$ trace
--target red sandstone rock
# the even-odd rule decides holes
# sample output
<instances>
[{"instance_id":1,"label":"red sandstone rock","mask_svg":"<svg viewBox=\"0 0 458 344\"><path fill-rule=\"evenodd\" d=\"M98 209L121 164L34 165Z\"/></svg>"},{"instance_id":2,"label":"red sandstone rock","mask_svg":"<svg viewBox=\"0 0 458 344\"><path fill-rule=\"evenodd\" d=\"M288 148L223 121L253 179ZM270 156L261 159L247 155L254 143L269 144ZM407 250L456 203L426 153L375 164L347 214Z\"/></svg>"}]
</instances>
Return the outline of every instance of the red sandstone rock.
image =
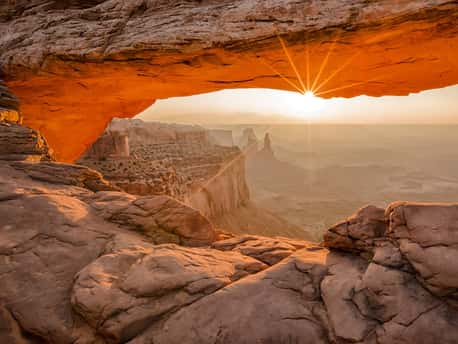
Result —
<instances>
[{"instance_id":1,"label":"red sandstone rock","mask_svg":"<svg viewBox=\"0 0 458 344\"><path fill-rule=\"evenodd\" d=\"M164 344L247 343L393 343L455 343L458 336L457 268L458 204L392 203L385 212L375 207L366 207L329 231L327 243L331 251L316 244L282 238L236 237L214 242L220 236L202 214L178 201L165 196L139 197L120 192L90 190L105 185L99 174L84 167L49 162L1 161L0 166L0 343L152 343ZM36 132L16 125L3 125L3 138L20 133L27 144L13 146L19 155L29 154L30 147L46 153L46 145L36 147ZM200 248L155 244L174 241L181 244L208 246Z\"/></svg>"},{"instance_id":2,"label":"red sandstone rock","mask_svg":"<svg viewBox=\"0 0 458 344\"><path fill-rule=\"evenodd\" d=\"M364 252L369 253L373 252L374 246L377 239L385 236L387 226L384 213L384 209L378 208L374 206L367 206L358 210L356 214L330 228L324 235L323 240L325 246L331 249L337 249L350 252Z\"/></svg>"},{"instance_id":3,"label":"red sandstone rock","mask_svg":"<svg viewBox=\"0 0 458 344\"><path fill-rule=\"evenodd\" d=\"M36 180L5 162L0 164L0 318L0 342L29 343L36 341L55 343L116 343L128 341L132 343L215 343L297 342L302 343L454 343L458 335L453 260L437 259L453 254L455 223L458 212L457 205L442 205L399 203L387 208L390 215L389 232L378 236L373 259L367 260L358 255L328 250L315 244L281 238L237 237L214 243L212 248L194 248L171 245L154 245L146 229L156 218L158 226L175 226L189 210L173 207L178 203L161 197L141 198L117 192L94 192L77 186ZM354 219L368 219L360 213ZM429 249L442 250L442 256Z\"/></svg>"}]
</instances>

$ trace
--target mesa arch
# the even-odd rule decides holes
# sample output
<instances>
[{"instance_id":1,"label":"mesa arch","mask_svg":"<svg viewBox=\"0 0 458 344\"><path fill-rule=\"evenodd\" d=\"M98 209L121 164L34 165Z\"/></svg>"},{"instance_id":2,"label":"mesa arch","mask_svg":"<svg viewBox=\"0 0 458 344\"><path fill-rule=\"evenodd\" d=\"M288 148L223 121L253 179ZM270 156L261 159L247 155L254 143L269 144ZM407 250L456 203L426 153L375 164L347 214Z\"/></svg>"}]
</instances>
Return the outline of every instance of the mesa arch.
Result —
<instances>
[{"instance_id":1,"label":"mesa arch","mask_svg":"<svg viewBox=\"0 0 458 344\"><path fill-rule=\"evenodd\" d=\"M352 1L243 0L201 1L105 0L17 0L0 3L0 74L10 89L20 100L25 123L43 132L60 160L73 161L98 135L112 117L132 117L159 99L175 96L184 96L227 88L260 87L293 90L276 72L297 84L297 79L277 38L283 37L302 76L306 79L308 50L311 83L318 74L323 61L328 60L317 84L330 79L323 88L323 97L351 97L363 94L374 96L399 95L458 84L458 2L438 0L411 1L403 0Z\"/></svg>"}]
</instances>

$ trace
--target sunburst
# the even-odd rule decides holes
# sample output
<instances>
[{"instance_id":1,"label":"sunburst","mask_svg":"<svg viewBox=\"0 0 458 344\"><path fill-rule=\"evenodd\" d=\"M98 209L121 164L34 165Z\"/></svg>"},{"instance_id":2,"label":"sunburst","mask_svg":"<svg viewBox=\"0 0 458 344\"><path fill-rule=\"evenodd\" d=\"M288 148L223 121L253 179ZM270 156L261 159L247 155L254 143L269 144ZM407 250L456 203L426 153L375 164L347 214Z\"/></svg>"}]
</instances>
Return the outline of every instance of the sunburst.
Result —
<instances>
[{"instance_id":1,"label":"sunburst","mask_svg":"<svg viewBox=\"0 0 458 344\"><path fill-rule=\"evenodd\" d=\"M306 101L311 102L315 98L338 91L362 85L375 80L375 79L359 82L355 82L328 89L324 89L332 80L350 65L361 52L358 52L351 56L335 69L331 71L326 75L325 73L330 59L340 38L340 33L331 42L328 50L325 56L321 62L316 75L312 79L310 60L310 51L309 47L308 36L306 38L305 58L306 60L306 73L305 82L301 75L292 55L289 50L283 38L277 36L281 47L292 70L295 76L296 77L288 77L281 73L275 68L261 59L260 61L267 66L277 75L296 91L303 95ZM290 79L297 80L294 82Z\"/></svg>"}]
</instances>

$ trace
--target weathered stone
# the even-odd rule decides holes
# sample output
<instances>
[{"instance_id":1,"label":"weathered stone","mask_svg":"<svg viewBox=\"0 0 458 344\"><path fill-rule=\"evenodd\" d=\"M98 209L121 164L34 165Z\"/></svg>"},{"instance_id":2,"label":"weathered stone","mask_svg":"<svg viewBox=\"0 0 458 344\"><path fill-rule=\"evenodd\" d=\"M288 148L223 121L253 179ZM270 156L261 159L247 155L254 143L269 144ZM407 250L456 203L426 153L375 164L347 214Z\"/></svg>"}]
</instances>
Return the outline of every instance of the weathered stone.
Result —
<instances>
[{"instance_id":1,"label":"weathered stone","mask_svg":"<svg viewBox=\"0 0 458 344\"><path fill-rule=\"evenodd\" d=\"M217 237L215 230L207 218L203 216L200 212L178 201L167 196L138 197L119 192L99 192L90 199L88 201L92 206L106 220L130 229L137 230L153 239L157 243L173 242L186 245L199 246L211 244Z\"/></svg>"},{"instance_id":2,"label":"weathered stone","mask_svg":"<svg viewBox=\"0 0 458 344\"><path fill-rule=\"evenodd\" d=\"M126 250L102 256L77 274L72 293L72 303L75 310L94 328L105 338L115 342L124 342L138 335L167 313L172 312L193 302L249 274L258 272L266 266L258 261L234 252L224 252L206 249L192 249L171 245L160 245L155 247Z\"/></svg>"},{"instance_id":3,"label":"weathered stone","mask_svg":"<svg viewBox=\"0 0 458 344\"><path fill-rule=\"evenodd\" d=\"M3 112L10 111L10 117L14 113L19 116L19 110L20 103L19 100L10 90L4 83L0 78L0 120L7 120L13 122L19 122L19 118L18 116L18 120L11 120L13 119L8 117L4 118L3 116L7 116Z\"/></svg>"},{"instance_id":4,"label":"weathered stone","mask_svg":"<svg viewBox=\"0 0 458 344\"><path fill-rule=\"evenodd\" d=\"M299 240L295 240L281 237L270 238L251 235L241 235L236 237L224 240L220 240L212 244L213 248L224 251L233 251L240 252L241 254L255 258L269 265L273 265L294 253L296 251L306 247L310 250L316 249L321 250L322 248L309 242Z\"/></svg>"},{"instance_id":5,"label":"weathered stone","mask_svg":"<svg viewBox=\"0 0 458 344\"><path fill-rule=\"evenodd\" d=\"M127 251L152 250L152 244L148 237L142 236L136 231L125 231L110 221L104 220L99 211L94 208L95 199L105 201L108 209L112 210L118 206L122 207L127 203L125 199L135 202L136 198L123 193L109 192L94 193L86 189L60 182L58 177L52 182L28 177L27 170L13 168L8 163L0 162L0 276L0 319L6 319L0 327L0 338L9 343L12 335L18 343L29 343L28 338L57 343L91 343L95 341L96 330L90 327L72 311L69 298L76 273L101 256ZM227 274L229 282L265 267L261 262L233 252L222 252L214 250L215 263L224 273L215 275L223 280L225 271L234 271ZM186 206L180 204L180 208L162 209L160 220L167 221L165 216L171 216L170 229L175 222L178 231L189 230L188 237L194 231L199 234L198 223L191 220L195 210L186 213ZM139 213L150 211L154 199L136 201ZM222 268L224 257L233 264L233 270ZM204 275L206 270L211 275L210 265L202 264L201 271ZM207 260L206 250L195 252ZM43 163L47 172L53 171L48 163ZM182 249L183 255L190 255L194 252ZM203 221L204 228L211 229L208 222ZM180 219L188 219L190 223L179 223ZM21 333L26 333L26 339L22 340ZM166 201L163 205L175 205ZM182 274L177 272L176 279ZM197 282L194 287L198 290Z\"/></svg>"},{"instance_id":6,"label":"weathered stone","mask_svg":"<svg viewBox=\"0 0 458 344\"><path fill-rule=\"evenodd\" d=\"M36 162L20 162L12 162L11 165L15 168L24 172L33 179L43 181L48 183L57 184L72 185L86 188L93 191L118 191L119 189L104 179L100 173L84 166L52 162L45 162L37 163Z\"/></svg>"},{"instance_id":7,"label":"weathered stone","mask_svg":"<svg viewBox=\"0 0 458 344\"><path fill-rule=\"evenodd\" d=\"M320 300L320 281L326 272L325 264L326 250L316 251L308 251L304 249L261 273L250 276L232 284L176 312L160 326L153 326L131 342L132 344L147 343L154 339L155 343L161 344L216 343L236 343L240 344L259 343L329 343L325 311Z\"/></svg>"},{"instance_id":8,"label":"weathered stone","mask_svg":"<svg viewBox=\"0 0 458 344\"><path fill-rule=\"evenodd\" d=\"M97 192L69 183L59 177L53 181L34 178L27 169L28 165L52 175L60 164L42 163L33 164L1 161L0 167L0 341L7 343L146 343L168 344L243 343L357 343L361 344L456 343L458 328L454 260L447 260L455 247L458 206L453 204L421 204L405 202L393 204L387 209L390 229L379 232L368 214L380 215L378 209L359 211L355 228L338 233L368 240L375 236L370 260L356 250L349 253L328 250L316 244L282 238L264 238L257 236L234 237L212 242L224 233L217 232L201 214L170 197L139 197L120 192ZM181 243L208 244L205 248L184 247L172 244L156 245L150 240L155 227L163 230L163 234L173 236Z\"/></svg>"},{"instance_id":9,"label":"weathered stone","mask_svg":"<svg viewBox=\"0 0 458 344\"><path fill-rule=\"evenodd\" d=\"M353 300L354 293L363 277L367 264L363 259L355 257L347 256L335 253L331 253L327 258L327 262L330 267L329 275L324 278L321 284L321 290L323 301L326 307L331 327L334 334L338 341L358 343L366 341L376 328L377 322L364 316Z\"/></svg>"},{"instance_id":10,"label":"weathered stone","mask_svg":"<svg viewBox=\"0 0 458 344\"><path fill-rule=\"evenodd\" d=\"M19 123L23 120L22 119L21 116L19 112L14 110L0 108L0 122Z\"/></svg>"},{"instance_id":11,"label":"weathered stone","mask_svg":"<svg viewBox=\"0 0 458 344\"><path fill-rule=\"evenodd\" d=\"M384 236L387 227L384 215L384 209L378 208L374 206L367 206L358 210L356 214L330 228L324 235L324 246L334 249L337 249L350 252L359 252L372 253L373 251L375 241Z\"/></svg>"},{"instance_id":12,"label":"weathered stone","mask_svg":"<svg viewBox=\"0 0 458 344\"><path fill-rule=\"evenodd\" d=\"M114 157L115 158L120 158L129 157L130 153L129 144L129 139L127 135L116 131L105 131L90 147L85 153L84 156L86 159L103 160Z\"/></svg>"},{"instance_id":13,"label":"weathered stone","mask_svg":"<svg viewBox=\"0 0 458 344\"><path fill-rule=\"evenodd\" d=\"M5 122L0 122L0 160L8 160L12 161L16 160L35 161L46 161L53 160L52 155L52 151L49 147L44 137L38 132L32 129L18 124Z\"/></svg>"},{"instance_id":14,"label":"weathered stone","mask_svg":"<svg viewBox=\"0 0 458 344\"><path fill-rule=\"evenodd\" d=\"M450 294L456 294L458 289L458 266L454 263L458 258L458 204L435 204L402 202L390 205L387 210L390 220L389 235L398 242L400 251L405 258L413 267L424 284L429 290L437 295L444 296Z\"/></svg>"}]
</instances>

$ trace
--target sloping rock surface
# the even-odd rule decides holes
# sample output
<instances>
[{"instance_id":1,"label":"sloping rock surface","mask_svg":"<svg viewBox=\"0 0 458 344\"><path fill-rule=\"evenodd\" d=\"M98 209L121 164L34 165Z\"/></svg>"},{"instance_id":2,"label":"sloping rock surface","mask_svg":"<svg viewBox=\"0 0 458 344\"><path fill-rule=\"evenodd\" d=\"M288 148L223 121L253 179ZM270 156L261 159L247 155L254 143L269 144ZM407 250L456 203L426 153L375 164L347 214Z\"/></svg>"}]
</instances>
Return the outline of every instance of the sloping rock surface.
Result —
<instances>
[{"instance_id":1,"label":"sloping rock surface","mask_svg":"<svg viewBox=\"0 0 458 344\"><path fill-rule=\"evenodd\" d=\"M128 343L132 344L279 343L330 343L347 344L438 343L455 344L458 339L458 313L456 269L458 220L458 205L400 202L390 205L384 212L375 207L365 207L347 220L330 229L325 245L284 238L269 238L248 235L237 237L215 231L207 219L194 209L166 196L138 197L115 191L92 191L89 185L67 182L73 178L59 176L60 171L80 167L46 162L29 163L0 161L0 343ZM56 172L56 178L37 178L34 172L42 170L49 175Z\"/></svg>"},{"instance_id":2,"label":"sloping rock surface","mask_svg":"<svg viewBox=\"0 0 458 344\"><path fill-rule=\"evenodd\" d=\"M326 249L320 245L292 239L249 236L226 238L201 248L154 243L158 239L147 230L155 221L175 230L168 232L178 237L179 244L188 244L191 234L195 233L198 244L203 246L202 237L209 229L194 211L167 197L137 198L120 192L106 191L94 192L78 186L33 179L22 170L2 161L0 165L0 288L0 341L8 343L152 343L408 343L456 343L458 335L455 270L453 255L457 252L454 239L458 205L400 203L387 208L387 230L371 243L372 255L367 255L342 247ZM352 222L354 232L371 237L374 233L365 220ZM361 218L368 210L361 210L352 219ZM214 231L213 242L219 236Z\"/></svg>"},{"instance_id":3,"label":"sloping rock surface","mask_svg":"<svg viewBox=\"0 0 458 344\"><path fill-rule=\"evenodd\" d=\"M54 184L60 184L78 186L94 191L118 191L119 189L104 179L104 177L98 172L84 166L61 163L53 162L44 162L38 163L24 162L20 161L9 164L16 169L24 172L32 179Z\"/></svg>"}]
</instances>

